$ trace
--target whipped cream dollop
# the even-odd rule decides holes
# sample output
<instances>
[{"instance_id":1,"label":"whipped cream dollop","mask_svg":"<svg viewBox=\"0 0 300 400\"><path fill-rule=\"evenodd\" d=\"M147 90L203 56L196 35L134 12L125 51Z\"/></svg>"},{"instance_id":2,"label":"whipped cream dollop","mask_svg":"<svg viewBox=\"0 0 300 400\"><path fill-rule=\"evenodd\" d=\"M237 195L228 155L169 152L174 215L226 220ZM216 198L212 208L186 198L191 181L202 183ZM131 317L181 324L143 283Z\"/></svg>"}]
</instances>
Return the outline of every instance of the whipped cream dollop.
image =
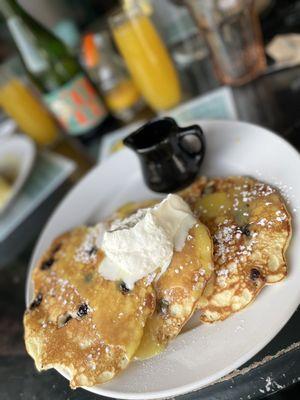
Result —
<instances>
[{"instance_id":1,"label":"whipped cream dollop","mask_svg":"<svg viewBox=\"0 0 300 400\"><path fill-rule=\"evenodd\" d=\"M155 277L155 272L159 267L157 278L166 271L171 262L174 250L181 251L184 246L186 238L190 229L197 222L189 206L180 196L173 194L169 194L163 201L151 208L141 209L131 216L121 221L114 221L111 225L109 229L104 232L102 244L102 249L106 256L101 263L99 267L99 272L105 279L112 280L122 280L130 290L136 281L151 274Z\"/></svg>"}]
</instances>

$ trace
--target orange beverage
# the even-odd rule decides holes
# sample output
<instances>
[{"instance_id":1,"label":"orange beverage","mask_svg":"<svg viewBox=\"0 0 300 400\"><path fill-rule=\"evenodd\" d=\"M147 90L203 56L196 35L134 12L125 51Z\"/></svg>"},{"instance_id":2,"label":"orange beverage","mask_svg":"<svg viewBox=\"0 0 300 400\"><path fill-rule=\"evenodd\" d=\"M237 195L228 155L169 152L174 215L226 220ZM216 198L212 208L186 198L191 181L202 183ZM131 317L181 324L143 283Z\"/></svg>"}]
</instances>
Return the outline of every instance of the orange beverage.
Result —
<instances>
[{"instance_id":1,"label":"orange beverage","mask_svg":"<svg viewBox=\"0 0 300 400\"><path fill-rule=\"evenodd\" d=\"M57 139L59 131L55 121L46 109L29 89L18 79L14 77L10 77L5 83L3 81L0 87L0 105L8 115L16 121L21 130L41 145L48 145L53 143Z\"/></svg>"},{"instance_id":2,"label":"orange beverage","mask_svg":"<svg viewBox=\"0 0 300 400\"><path fill-rule=\"evenodd\" d=\"M137 89L132 80L128 79L123 79L125 80L120 81L118 85L110 90L109 90L104 94L104 98L108 107L109 107L112 112L122 110L128 108L139 101L140 98L140 94Z\"/></svg>"},{"instance_id":3,"label":"orange beverage","mask_svg":"<svg viewBox=\"0 0 300 400\"><path fill-rule=\"evenodd\" d=\"M181 96L181 92L179 80L174 66L170 57L161 39L149 17L143 14L141 10L137 7L126 12L120 12L111 16L110 22L114 39L138 88L149 105L155 110L160 111L169 109L175 106L180 102Z\"/></svg>"}]
</instances>

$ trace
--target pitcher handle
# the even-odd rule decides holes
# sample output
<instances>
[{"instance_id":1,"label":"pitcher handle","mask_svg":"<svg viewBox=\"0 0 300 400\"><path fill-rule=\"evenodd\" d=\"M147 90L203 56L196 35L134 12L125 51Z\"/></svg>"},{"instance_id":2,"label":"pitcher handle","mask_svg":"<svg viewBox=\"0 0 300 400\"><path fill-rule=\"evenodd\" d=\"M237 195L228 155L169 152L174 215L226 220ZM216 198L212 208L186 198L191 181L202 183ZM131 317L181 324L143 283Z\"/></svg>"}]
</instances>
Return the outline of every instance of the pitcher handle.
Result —
<instances>
[{"instance_id":1,"label":"pitcher handle","mask_svg":"<svg viewBox=\"0 0 300 400\"><path fill-rule=\"evenodd\" d=\"M178 144L182 151L189 156L197 156L197 158L203 158L206 150L206 143L204 134L202 130L199 125L192 125L187 127L181 128L180 129L177 135Z\"/></svg>"}]
</instances>

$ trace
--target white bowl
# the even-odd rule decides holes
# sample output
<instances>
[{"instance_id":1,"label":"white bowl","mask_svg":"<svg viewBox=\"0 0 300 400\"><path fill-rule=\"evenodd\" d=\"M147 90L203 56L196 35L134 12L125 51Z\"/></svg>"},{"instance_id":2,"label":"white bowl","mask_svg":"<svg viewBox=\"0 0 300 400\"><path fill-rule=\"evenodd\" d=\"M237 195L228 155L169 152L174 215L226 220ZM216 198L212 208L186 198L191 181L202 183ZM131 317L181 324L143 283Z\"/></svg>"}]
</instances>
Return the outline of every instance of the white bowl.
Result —
<instances>
[{"instance_id":1,"label":"white bowl","mask_svg":"<svg viewBox=\"0 0 300 400\"><path fill-rule=\"evenodd\" d=\"M10 194L4 205L0 209L0 215L6 210L16 197L29 175L35 158L35 147L33 141L25 136L19 135L12 135L11 137L0 139L0 174L5 173L14 175L14 177Z\"/></svg>"}]
</instances>

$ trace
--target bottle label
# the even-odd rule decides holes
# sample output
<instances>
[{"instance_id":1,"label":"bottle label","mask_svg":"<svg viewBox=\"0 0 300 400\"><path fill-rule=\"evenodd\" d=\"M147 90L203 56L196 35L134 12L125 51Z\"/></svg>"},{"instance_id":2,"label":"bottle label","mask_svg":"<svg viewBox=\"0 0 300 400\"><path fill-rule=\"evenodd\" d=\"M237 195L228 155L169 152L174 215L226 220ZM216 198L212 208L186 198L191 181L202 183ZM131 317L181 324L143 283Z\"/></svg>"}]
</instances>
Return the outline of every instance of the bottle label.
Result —
<instances>
[{"instance_id":1,"label":"bottle label","mask_svg":"<svg viewBox=\"0 0 300 400\"><path fill-rule=\"evenodd\" d=\"M43 96L44 102L56 117L66 132L74 136L82 134L98 125L107 115L106 110L97 93L86 77L82 74L79 74L62 87Z\"/></svg>"}]
</instances>

